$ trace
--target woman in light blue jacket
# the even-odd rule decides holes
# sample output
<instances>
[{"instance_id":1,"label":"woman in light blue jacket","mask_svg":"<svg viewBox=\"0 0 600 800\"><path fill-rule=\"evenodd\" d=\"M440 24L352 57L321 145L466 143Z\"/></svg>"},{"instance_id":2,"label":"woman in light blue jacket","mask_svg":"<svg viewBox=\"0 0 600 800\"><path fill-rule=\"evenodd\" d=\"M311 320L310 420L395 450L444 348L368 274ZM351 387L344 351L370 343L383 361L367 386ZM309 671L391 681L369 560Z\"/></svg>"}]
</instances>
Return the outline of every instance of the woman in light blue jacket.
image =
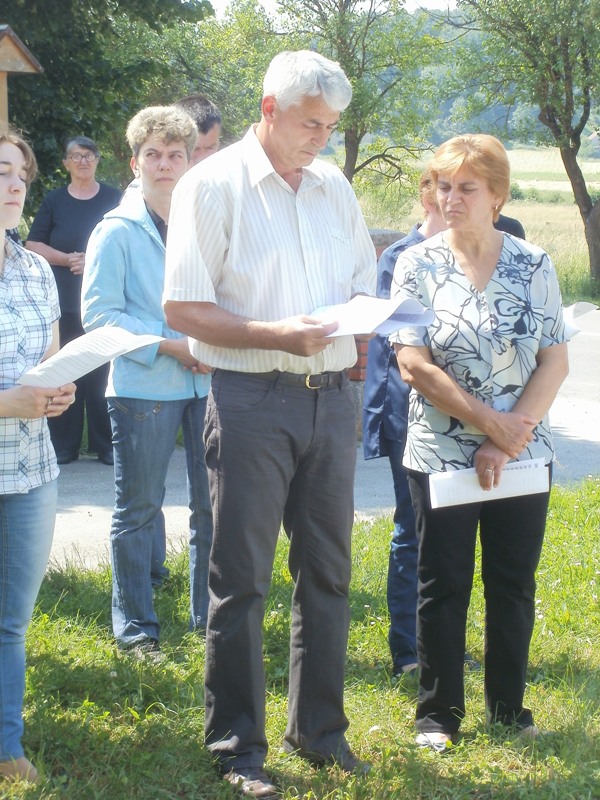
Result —
<instances>
[{"instance_id":1,"label":"woman in light blue jacket","mask_svg":"<svg viewBox=\"0 0 600 800\"><path fill-rule=\"evenodd\" d=\"M106 214L93 232L88 243L82 295L82 318L86 331L104 325L117 325L137 334L150 333L164 336L164 340L113 360L107 390L115 456L115 502L111 530L111 549L113 573L112 617L114 634L120 647L141 658L163 659L159 644L159 623L153 608L152 589L167 574L164 565L166 546L165 523L162 509L168 465L175 446L178 429L182 426L186 453L190 516L191 629L205 629L208 604L207 573L212 531L212 523L202 437L211 370L190 355L187 338L167 327L162 307L166 232L172 190L187 168L198 134L194 123L186 113L174 107L150 107L139 112L129 123L127 137L133 152L131 167L141 187L128 190L119 206Z\"/></svg>"}]
</instances>

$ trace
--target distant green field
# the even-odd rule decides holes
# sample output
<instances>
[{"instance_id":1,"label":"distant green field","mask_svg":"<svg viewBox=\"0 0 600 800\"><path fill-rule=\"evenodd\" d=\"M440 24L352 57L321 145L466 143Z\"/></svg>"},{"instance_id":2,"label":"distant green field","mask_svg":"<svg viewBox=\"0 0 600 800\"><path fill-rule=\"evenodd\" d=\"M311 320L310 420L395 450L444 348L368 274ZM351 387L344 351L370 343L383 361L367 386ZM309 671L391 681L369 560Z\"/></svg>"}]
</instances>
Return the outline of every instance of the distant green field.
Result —
<instances>
[{"instance_id":1,"label":"distant green field","mask_svg":"<svg viewBox=\"0 0 600 800\"><path fill-rule=\"evenodd\" d=\"M511 166L512 179L518 181L555 182L553 181L564 182L569 188L569 182L558 148L545 148L527 149L523 148L507 151ZM587 181L600 183L600 159L579 159L580 166Z\"/></svg>"}]
</instances>

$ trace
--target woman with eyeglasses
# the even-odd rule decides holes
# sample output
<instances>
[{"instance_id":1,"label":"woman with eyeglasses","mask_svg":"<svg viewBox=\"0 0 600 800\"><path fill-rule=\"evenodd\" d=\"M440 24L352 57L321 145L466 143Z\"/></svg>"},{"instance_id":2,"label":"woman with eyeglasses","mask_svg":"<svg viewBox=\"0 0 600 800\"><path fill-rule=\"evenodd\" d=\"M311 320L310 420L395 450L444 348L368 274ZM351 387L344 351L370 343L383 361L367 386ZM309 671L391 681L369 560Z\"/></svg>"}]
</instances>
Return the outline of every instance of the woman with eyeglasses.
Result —
<instances>
[{"instance_id":1,"label":"woman with eyeglasses","mask_svg":"<svg viewBox=\"0 0 600 800\"><path fill-rule=\"evenodd\" d=\"M87 241L93 229L106 213L120 203L121 191L96 180L96 170L101 156L94 140L84 136L77 136L67 140L63 164L70 178L68 185L52 190L46 195L34 220L25 246L30 250L43 256L51 265L58 288L61 313L60 324L60 347L82 335L84 331L81 323L80 302L82 279ZM50 431L59 464L67 464L79 458L84 428L84 408L87 415L88 452L96 453L100 462L113 465L112 437L105 396L109 366L108 363L78 380L77 401L63 417L50 421Z\"/></svg>"}]
</instances>

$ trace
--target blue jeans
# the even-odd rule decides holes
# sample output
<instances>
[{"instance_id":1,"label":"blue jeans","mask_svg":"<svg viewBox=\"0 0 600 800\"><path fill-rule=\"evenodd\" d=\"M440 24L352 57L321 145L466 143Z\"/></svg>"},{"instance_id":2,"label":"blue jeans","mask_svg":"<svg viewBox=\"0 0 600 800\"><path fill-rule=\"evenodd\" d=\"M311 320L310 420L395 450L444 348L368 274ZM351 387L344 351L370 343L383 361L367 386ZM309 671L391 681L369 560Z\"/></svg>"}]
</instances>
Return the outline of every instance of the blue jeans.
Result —
<instances>
[{"instance_id":1,"label":"blue jeans","mask_svg":"<svg viewBox=\"0 0 600 800\"><path fill-rule=\"evenodd\" d=\"M170 459L175 447L178 430L182 425L187 465L187 480L190 514L190 628L205 628L208 614L208 561L212 539L212 519L204 454L203 435L206 398L160 401L113 397L108 400L113 436L115 463L115 501L111 529L111 552L113 575L112 608L113 632L120 646L129 647L148 639L159 640L159 623L153 607L152 587L159 582L165 573L166 533L162 509L165 493L165 483Z\"/></svg>"},{"instance_id":2,"label":"blue jeans","mask_svg":"<svg viewBox=\"0 0 600 800\"><path fill-rule=\"evenodd\" d=\"M53 537L57 499L57 481L51 481L23 494L0 495L0 762L24 756L21 740L23 730L22 709L25 685L25 634L30 621L36 599L47 565Z\"/></svg>"},{"instance_id":3,"label":"blue jeans","mask_svg":"<svg viewBox=\"0 0 600 800\"><path fill-rule=\"evenodd\" d=\"M418 549L414 515L407 474L402 462L404 442L386 439L386 445L393 477L396 506L394 516L394 526L390 549L387 585L387 598L390 621L388 639L393 662L393 673L400 673L403 666L417 662L416 624L418 587L417 571Z\"/></svg>"}]
</instances>

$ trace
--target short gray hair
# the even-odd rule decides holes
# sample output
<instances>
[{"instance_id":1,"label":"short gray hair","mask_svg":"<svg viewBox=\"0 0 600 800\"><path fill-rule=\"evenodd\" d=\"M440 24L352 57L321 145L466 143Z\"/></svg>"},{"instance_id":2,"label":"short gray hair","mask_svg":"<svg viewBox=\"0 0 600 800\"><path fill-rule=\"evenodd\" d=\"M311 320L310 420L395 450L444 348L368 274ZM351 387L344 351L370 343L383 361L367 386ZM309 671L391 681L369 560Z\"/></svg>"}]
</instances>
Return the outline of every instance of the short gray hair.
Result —
<instances>
[{"instance_id":1,"label":"short gray hair","mask_svg":"<svg viewBox=\"0 0 600 800\"><path fill-rule=\"evenodd\" d=\"M64 157L67 158L71 149L77 146L92 152L98 157L100 157L100 153L95 141L86 136L78 135L69 138L65 144Z\"/></svg>"},{"instance_id":2,"label":"short gray hair","mask_svg":"<svg viewBox=\"0 0 600 800\"><path fill-rule=\"evenodd\" d=\"M315 97L321 95L326 104L334 111L341 112L349 105L352 97L351 85L339 64L328 59L316 52L308 50L285 51L275 56L268 67L263 83L263 96L273 96L282 110L300 103L304 97Z\"/></svg>"}]
</instances>

